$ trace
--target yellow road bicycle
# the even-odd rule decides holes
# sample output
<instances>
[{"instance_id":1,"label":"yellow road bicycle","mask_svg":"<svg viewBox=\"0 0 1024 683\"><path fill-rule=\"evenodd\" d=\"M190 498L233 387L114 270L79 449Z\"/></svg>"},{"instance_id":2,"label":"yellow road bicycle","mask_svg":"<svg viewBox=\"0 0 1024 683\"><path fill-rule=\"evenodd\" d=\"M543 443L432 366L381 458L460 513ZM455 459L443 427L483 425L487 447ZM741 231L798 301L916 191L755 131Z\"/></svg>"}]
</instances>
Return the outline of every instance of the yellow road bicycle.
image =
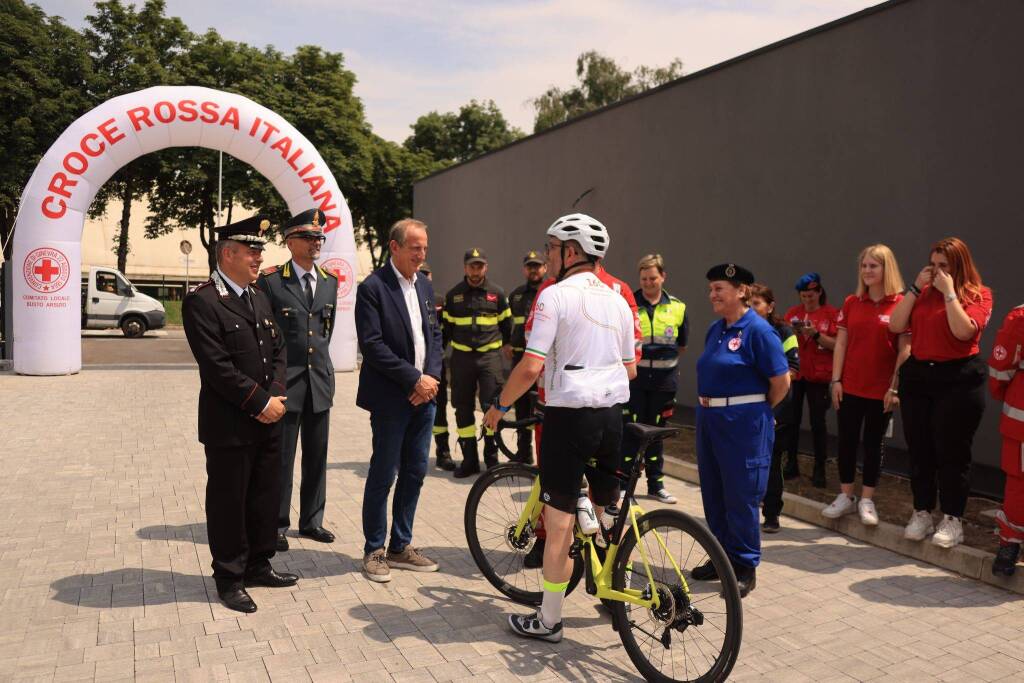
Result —
<instances>
[{"instance_id":1,"label":"yellow road bicycle","mask_svg":"<svg viewBox=\"0 0 1024 683\"><path fill-rule=\"evenodd\" d=\"M739 589L732 566L720 544L703 524L681 511L661 509L645 513L632 497L643 468L643 457L635 457L630 473L615 472L624 485L625 499L610 528L602 527L595 535L585 535L577 522L570 552L574 565L567 592L571 592L584 576L586 591L601 600L613 615L613 625L634 665L647 681L725 681L738 657L742 633L742 609ZM490 468L477 479L467 498L464 519L467 541L475 563L492 586L517 603L534 606L541 604L543 579L540 568L527 566L526 558L543 532L538 468L514 462ZM676 434L679 429L633 424L625 425L641 443L637 453L643 454L649 444ZM689 571L710 559L721 580L713 582L688 582ZM514 456L501 439L501 428L519 428L540 422L538 417L500 422L497 437L498 447L510 457Z\"/></svg>"}]
</instances>

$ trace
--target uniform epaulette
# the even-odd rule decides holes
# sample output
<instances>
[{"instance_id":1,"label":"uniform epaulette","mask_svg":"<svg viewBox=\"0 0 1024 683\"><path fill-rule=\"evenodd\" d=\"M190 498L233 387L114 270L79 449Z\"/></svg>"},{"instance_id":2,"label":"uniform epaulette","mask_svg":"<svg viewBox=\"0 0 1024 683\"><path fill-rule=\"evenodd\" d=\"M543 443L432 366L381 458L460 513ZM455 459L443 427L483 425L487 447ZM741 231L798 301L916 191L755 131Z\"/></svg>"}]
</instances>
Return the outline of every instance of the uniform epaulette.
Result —
<instances>
[{"instance_id":1,"label":"uniform epaulette","mask_svg":"<svg viewBox=\"0 0 1024 683\"><path fill-rule=\"evenodd\" d=\"M328 271L321 267L322 266L317 265L316 268L321 274L324 278L331 277L336 277L333 272Z\"/></svg>"},{"instance_id":2,"label":"uniform epaulette","mask_svg":"<svg viewBox=\"0 0 1024 683\"><path fill-rule=\"evenodd\" d=\"M186 295L193 295L199 292L200 290L213 284L212 280L208 280L198 285L190 292Z\"/></svg>"},{"instance_id":3,"label":"uniform epaulette","mask_svg":"<svg viewBox=\"0 0 1024 683\"><path fill-rule=\"evenodd\" d=\"M280 266L271 266L261 271L261 275L271 275L279 270Z\"/></svg>"}]
</instances>

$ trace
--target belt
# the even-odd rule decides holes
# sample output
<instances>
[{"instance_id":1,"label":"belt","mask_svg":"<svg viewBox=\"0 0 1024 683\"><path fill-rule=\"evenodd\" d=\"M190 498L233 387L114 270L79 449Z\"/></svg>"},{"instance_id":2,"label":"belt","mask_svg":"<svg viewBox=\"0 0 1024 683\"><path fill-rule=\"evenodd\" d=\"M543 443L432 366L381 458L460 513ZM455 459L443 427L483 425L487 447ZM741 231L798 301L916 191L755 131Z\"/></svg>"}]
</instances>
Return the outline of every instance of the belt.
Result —
<instances>
[{"instance_id":1,"label":"belt","mask_svg":"<svg viewBox=\"0 0 1024 683\"><path fill-rule=\"evenodd\" d=\"M666 369L675 368L678 363L678 357L670 359L662 360L644 359L642 357L638 363L638 367L657 369Z\"/></svg>"},{"instance_id":2,"label":"belt","mask_svg":"<svg viewBox=\"0 0 1024 683\"><path fill-rule=\"evenodd\" d=\"M766 394L751 394L749 395L744 395L728 397L720 397L712 398L700 396L698 401L702 407L711 408L725 407L762 402L766 401Z\"/></svg>"}]
</instances>

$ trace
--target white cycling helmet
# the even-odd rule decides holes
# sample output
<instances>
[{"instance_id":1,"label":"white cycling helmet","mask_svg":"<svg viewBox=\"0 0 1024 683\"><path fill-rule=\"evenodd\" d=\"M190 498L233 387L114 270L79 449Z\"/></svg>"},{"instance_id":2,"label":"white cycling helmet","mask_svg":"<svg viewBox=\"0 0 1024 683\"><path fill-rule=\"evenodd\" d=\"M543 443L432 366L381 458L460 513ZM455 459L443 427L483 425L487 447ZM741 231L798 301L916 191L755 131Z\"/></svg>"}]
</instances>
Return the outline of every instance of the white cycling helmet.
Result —
<instances>
[{"instance_id":1,"label":"white cycling helmet","mask_svg":"<svg viewBox=\"0 0 1024 683\"><path fill-rule=\"evenodd\" d=\"M578 242L585 253L596 258L602 258L606 256L610 243L610 237L607 228L601 223L590 216L580 213L573 213L559 218L549 227L546 234L562 241L572 240Z\"/></svg>"}]
</instances>

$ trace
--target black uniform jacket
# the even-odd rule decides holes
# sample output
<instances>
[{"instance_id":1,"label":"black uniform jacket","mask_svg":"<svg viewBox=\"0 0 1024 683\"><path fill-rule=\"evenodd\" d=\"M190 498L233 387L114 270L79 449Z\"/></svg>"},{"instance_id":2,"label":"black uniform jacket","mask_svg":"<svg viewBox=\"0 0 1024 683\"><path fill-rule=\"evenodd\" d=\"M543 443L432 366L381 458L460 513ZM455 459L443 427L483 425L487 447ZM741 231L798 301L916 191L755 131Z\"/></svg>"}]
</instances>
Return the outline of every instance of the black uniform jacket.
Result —
<instances>
[{"instance_id":1,"label":"black uniform jacket","mask_svg":"<svg viewBox=\"0 0 1024 683\"><path fill-rule=\"evenodd\" d=\"M311 273L317 279L312 307L308 306L305 292L291 261L281 266L264 270L256 284L270 299L278 327L286 341L287 363L287 411L301 413L308 391L311 395L313 413L320 413L332 407L335 388L334 368L328 351L335 325L337 312L337 277L316 266Z\"/></svg>"},{"instance_id":2,"label":"black uniform jacket","mask_svg":"<svg viewBox=\"0 0 1024 683\"><path fill-rule=\"evenodd\" d=\"M453 349L464 351L488 351L498 349L505 343L509 343L512 331L512 313L502 288L485 279L480 287L471 286L465 278L446 294L443 315L443 330L445 342L451 342Z\"/></svg>"},{"instance_id":3,"label":"black uniform jacket","mask_svg":"<svg viewBox=\"0 0 1024 683\"><path fill-rule=\"evenodd\" d=\"M271 396L285 395L285 372L286 362L284 340L277 327L269 300L258 288L249 287L252 309L245 303L215 271L210 280L185 297L182 308L183 322L187 339L199 367L201 383L198 417L199 441L208 446L232 447L258 443L272 437L280 422L267 425L256 420Z\"/></svg>"},{"instance_id":4,"label":"black uniform jacket","mask_svg":"<svg viewBox=\"0 0 1024 683\"><path fill-rule=\"evenodd\" d=\"M525 350L525 323L538 292L539 283L535 285L528 282L513 290L509 296L509 304L512 314L513 328L511 343L514 352L521 353Z\"/></svg>"}]
</instances>

